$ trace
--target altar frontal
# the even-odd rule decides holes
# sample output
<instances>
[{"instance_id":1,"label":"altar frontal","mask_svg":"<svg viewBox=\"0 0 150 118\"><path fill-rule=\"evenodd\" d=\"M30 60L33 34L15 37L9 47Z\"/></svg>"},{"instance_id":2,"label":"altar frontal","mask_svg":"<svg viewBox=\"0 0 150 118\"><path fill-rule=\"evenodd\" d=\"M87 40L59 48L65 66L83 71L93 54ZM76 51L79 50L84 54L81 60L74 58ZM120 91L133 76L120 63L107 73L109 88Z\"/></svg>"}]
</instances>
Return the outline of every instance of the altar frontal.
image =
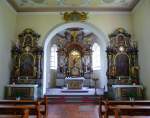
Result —
<instances>
[{"instance_id":1,"label":"altar frontal","mask_svg":"<svg viewBox=\"0 0 150 118\"><path fill-rule=\"evenodd\" d=\"M67 89L82 89L85 78L83 77L66 77L65 80L67 87Z\"/></svg>"}]
</instances>

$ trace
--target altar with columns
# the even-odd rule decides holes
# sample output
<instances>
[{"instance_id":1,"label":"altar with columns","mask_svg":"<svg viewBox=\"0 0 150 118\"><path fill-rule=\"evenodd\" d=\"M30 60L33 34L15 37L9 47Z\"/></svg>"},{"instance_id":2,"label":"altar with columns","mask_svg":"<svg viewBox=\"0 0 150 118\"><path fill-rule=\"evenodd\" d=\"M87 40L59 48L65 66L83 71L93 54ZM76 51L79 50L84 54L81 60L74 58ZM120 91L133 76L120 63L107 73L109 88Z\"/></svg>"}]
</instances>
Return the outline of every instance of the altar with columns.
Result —
<instances>
[{"instance_id":1,"label":"altar with columns","mask_svg":"<svg viewBox=\"0 0 150 118\"><path fill-rule=\"evenodd\" d=\"M91 76L93 71L92 68L92 47L94 42L92 39L94 38L94 34L90 34L89 32L85 32L82 28L70 28L68 29L67 29L63 32L57 34L56 38L56 44L58 48L57 51L58 64L57 65L57 73L56 86L59 87L64 87L66 84L68 89L81 89L84 82L84 87L89 87L90 85Z\"/></svg>"}]
</instances>

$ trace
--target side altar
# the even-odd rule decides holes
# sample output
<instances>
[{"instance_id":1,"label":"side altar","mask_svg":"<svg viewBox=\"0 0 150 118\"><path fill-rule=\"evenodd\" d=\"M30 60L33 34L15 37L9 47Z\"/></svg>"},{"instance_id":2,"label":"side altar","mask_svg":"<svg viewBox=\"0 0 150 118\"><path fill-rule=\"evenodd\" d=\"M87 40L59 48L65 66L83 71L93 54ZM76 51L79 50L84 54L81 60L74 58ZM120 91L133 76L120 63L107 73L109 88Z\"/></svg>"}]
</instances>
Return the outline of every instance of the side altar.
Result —
<instances>
[{"instance_id":1,"label":"side altar","mask_svg":"<svg viewBox=\"0 0 150 118\"><path fill-rule=\"evenodd\" d=\"M65 80L66 86L67 84L67 89L82 89L85 78L83 77L66 77Z\"/></svg>"},{"instance_id":2,"label":"side altar","mask_svg":"<svg viewBox=\"0 0 150 118\"><path fill-rule=\"evenodd\" d=\"M140 85L139 76L139 70L140 68L138 62L138 49L137 42L134 40L132 40L131 36L126 30L122 28L117 28L113 33L109 35L110 40L106 50L107 54L107 71L108 85L108 89L109 99L122 100L128 100L131 98L133 98L137 100L144 99L144 90L142 85Z\"/></svg>"},{"instance_id":3,"label":"side altar","mask_svg":"<svg viewBox=\"0 0 150 118\"><path fill-rule=\"evenodd\" d=\"M8 99L16 99L16 97L19 97L22 99L35 99L39 96L41 96L42 74L42 62L43 48L38 45L38 41L40 37L40 35L31 29L30 28L26 28L24 31L19 34L15 44L12 45L11 54L11 68L10 79L9 86L8 84L5 88L5 98Z\"/></svg>"}]
</instances>

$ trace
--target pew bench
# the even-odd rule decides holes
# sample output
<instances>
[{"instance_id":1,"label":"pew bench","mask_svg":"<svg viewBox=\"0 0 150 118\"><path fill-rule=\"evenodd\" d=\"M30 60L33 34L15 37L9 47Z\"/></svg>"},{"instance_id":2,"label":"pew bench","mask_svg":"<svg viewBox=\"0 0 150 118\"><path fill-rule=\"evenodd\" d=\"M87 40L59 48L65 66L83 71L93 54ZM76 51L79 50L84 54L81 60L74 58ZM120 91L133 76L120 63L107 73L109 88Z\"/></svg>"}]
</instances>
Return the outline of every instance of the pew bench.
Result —
<instances>
[{"instance_id":1,"label":"pew bench","mask_svg":"<svg viewBox=\"0 0 150 118\"><path fill-rule=\"evenodd\" d=\"M135 116L141 115L139 116L145 116L150 115L148 112L150 111L150 106L137 106L123 105L117 105L115 106L111 106L108 108L114 112L114 114L115 118L120 118L120 115L129 115L132 116L130 115Z\"/></svg>"},{"instance_id":2,"label":"pew bench","mask_svg":"<svg viewBox=\"0 0 150 118\"><path fill-rule=\"evenodd\" d=\"M5 113L5 118L7 116L8 118L8 114L12 116L10 117L15 116L17 115L18 117L18 115L22 117L20 118L29 118L29 109L32 109L36 107L34 106L25 106L21 105L17 106L11 105L0 105L0 110L1 112L0 113L4 115ZM19 110L19 114L16 114L16 111ZM11 111L11 115L10 113Z\"/></svg>"},{"instance_id":3,"label":"pew bench","mask_svg":"<svg viewBox=\"0 0 150 118\"><path fill-rule=\"evenodd\" d=\"M0 100L0 114L4 114L17 115L23 115L20 113L24 112L25 115L25 113L28 114L26 113L30 114L27 116L32 115L36 115L37 118L47 118L48 114L48 103L47 98L45 95L44 98L40 100Z\"/></svg>"},{"instance_id":4,"label":"pew bench","mask_svg":"<svg viewBox=\"0 0 150 118\"><path fill-rule=\"evenodd\" d=\"M105 107L104 111L105 109L104 114L104 118L108 118L109 115L113 115L116 117L114 118L119 118L119 115L125 115L140 116L146 116L150 115L150 101L146 100L142 100L144 101L140 100L140 101L138 100L136 101L103 101Z\"/></svg>"}]
</instances>

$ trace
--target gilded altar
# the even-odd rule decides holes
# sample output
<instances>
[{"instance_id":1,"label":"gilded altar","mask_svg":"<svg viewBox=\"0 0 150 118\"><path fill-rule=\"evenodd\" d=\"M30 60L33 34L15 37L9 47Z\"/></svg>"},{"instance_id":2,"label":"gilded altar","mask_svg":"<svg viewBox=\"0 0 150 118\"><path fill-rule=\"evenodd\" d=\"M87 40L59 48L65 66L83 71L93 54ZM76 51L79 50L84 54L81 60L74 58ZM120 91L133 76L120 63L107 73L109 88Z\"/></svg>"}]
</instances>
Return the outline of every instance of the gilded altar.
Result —
<instances>
[{"instance_id":1,"label":"gilded altar","mask_svg":"<svg viewBox=\"0 0 150 118\"><path fill-rule=\"evenodd\" d=\"M107 55L107 61L108 59L107 66L107 71L108 85L119 84L132 84L134 83L139 84L139 73L138 56L138 50L137 43L136 41L131 39L131 35L130 34L126 32L126 30L122 28L117 28L113 33L109 35L110 39L109 45L107 47L107 51L106 49Z\"/></svg>"},{"instance_id":2,"label":"gilded altar","mask_svg":"<svg viewBox=\"0 0 150 118\"><path fill-rule=\"evenodd\" d=\"M60 87L64 85L57 84L58 83L61 81L62 81L65 83L64 81L65 77L73 77L71 78L79 77L83 77L87 80L85 80L86 86L90 86L89 82L91 78L92 72L92 50L94 34L88 33L90 32L86 32L81 28L69 28L62 32L57 34L56 38L56 42L55 42L58 48L57 53L58 59L57 74L56 86ZM81 82L76 82L72 84L75 86L74 84L80 83ZM71 86L71 84L68 85Z\"/></svg>"},{"instance_id":3,"label":"gilded altar","mask_svg":"<svg viewBox=\"0 0 150 118\"><path fill-rule=\"evenodd\" d=\"M39 46L38 45L38 41L40 37L40 35L31 29L30 28L26 28L28 29L23 30L23 32L18 35L18 38L12 48L11 51L12 62L11 67L11 72L9 86L8 84L5 88L5 98L8 99L15 99L18 95L16 94L19 94L19 97L21 97L21 99L35 99L39 96L41 95L41 90L40 92L42 81L42 67L41 69L42 61L42 57L43 51L41 47Z\"/></svg>"},{"instance_id":4,"label":"gilded altar","mask_svg":"<svg viewBox=\"0 0 150 118\"><path fill-rule=\"evenodd\" d=\"M109 35L110 39L109 45L107 47L107 51L106 49L107 55L107 69L108 87L109 95L110 99L112 98L122 100L127 99L125 100L129 99L130 94L134 95L135 99L142 99L143 97L143 90L141 84L140 86L139 77L139 73L138 54L138 49L137 42L131 38L131 36L126 30L122 28L117 28L113 33Z\"/></svg>"},{"instance_id":5,"label":"gilded altar","mask_svg":"<svg viewBox=\"0 0 150 118\"><path fill-rule=\"evenodd\" d=\"M37 42L40 37L40 35L32 30L33 29L28 28L23 31L23 32L18 35L18 39L14 45L13 46L11 51L12 61L12 66L10 82L11 84L15 83L16 84L36 84L40 85L41 83L42 72L41 63L43 50L42 49L39 45L38 47L38 42Z\"/></svg>"}]
</instances>

